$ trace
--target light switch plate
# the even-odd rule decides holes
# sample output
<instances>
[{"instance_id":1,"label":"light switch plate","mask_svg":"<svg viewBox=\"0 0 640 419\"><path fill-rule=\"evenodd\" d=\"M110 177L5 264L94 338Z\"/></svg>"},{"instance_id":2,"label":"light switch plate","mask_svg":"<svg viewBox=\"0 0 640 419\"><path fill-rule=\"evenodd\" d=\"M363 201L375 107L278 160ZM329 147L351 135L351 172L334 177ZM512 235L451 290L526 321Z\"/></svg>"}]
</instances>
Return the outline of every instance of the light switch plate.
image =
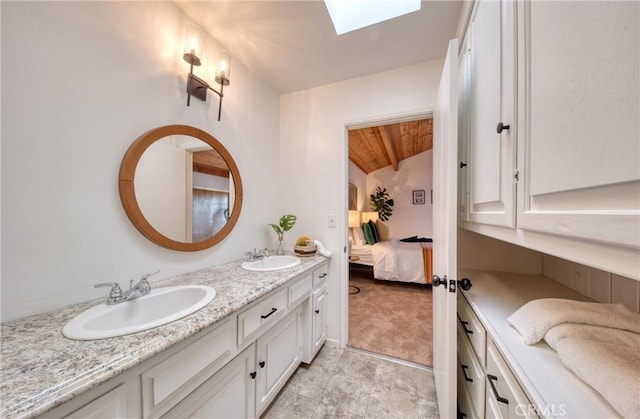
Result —
<instances>
[{"instance_id":1,"label":"light switch plate","mask_svg":"<svg viewBox=\"0 0 640 419\"><path fill-rule=\"evenodd\" d=\"M331 228L336 228L337 226L337 219L336 214L328 214L328 227Z\"/></svg>"}]
</instances>

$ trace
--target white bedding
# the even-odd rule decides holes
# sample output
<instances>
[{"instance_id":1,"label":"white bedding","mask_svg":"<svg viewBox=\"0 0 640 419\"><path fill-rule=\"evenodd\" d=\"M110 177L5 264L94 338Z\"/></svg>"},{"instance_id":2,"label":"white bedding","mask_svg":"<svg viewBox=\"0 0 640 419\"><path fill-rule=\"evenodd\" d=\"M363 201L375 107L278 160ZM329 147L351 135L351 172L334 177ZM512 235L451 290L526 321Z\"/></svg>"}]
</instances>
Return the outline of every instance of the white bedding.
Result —
<instances>
[{"instance_id":1,"label":"white bedding","mask_svg":"<svg viewBox=\"0 0 640 419\"><path fill-rule=\"evenodd\" d=\"M351 252L351 256L356 256L360 259L354 262L357 263L374 267L374 278L384 280L420 283L425 283L424 263L422 245L419 243L414 243L402 242L396 239L386 241L380 242L370 245L352 245Z\"/></svg>"}]
</instances>

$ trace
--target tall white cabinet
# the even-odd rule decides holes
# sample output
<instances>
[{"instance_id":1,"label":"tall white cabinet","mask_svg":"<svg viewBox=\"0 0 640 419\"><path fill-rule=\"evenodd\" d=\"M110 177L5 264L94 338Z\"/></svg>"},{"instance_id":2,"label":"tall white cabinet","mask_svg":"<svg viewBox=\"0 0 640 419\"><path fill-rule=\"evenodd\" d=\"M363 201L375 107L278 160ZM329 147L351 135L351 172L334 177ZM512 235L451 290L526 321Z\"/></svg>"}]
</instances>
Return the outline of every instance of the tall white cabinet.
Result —
<instances>
[{"instance_id":1,"label":"tall white cabinet","mask_svg":"<svg viewBox=\"0 0 640 419\"><path fill-rule=\"evenodd\" d=\"M518 221L519 228L624 246L640 248L640 110L639 59L640 43L638 2L526 2L519 9L519 52L518 56L519 76L519 165L523 174L520 190Z\"/></svg>"},{"instance_id":2,"label":"tall white cabinet","mask_svg":"<svg viewBox=\"0 0 640 419\"><path fill-rule=\"evenodd\" d=\"M474 6L468 28L467 36L463 43L464 55L460 58L465 67L461 69L461 76L466 78L461 89L464 99L462 115L466 122L462 135L467 137L464 147L468 156L466 170L468 186L468 217L469 221L502 226L515 227L515 184L516 180L515 163L516 152L515 135L515 85L516 81L515 62L515 3L510 1L479 1Z\"/></svg>"},{"instance_id":3,"label":"tall white cabinet","mask_svg":"<svg viewBox=\"0 0 640 419\"><path fill-rule=\"evenodd\" d=\"M640 36L639 2L575 2L501 1L479 0L474 3L459 55L460 77L460 121L459 222L467 229L624 276L640 280L640 160Z\"/></svg>"}]
</instances>

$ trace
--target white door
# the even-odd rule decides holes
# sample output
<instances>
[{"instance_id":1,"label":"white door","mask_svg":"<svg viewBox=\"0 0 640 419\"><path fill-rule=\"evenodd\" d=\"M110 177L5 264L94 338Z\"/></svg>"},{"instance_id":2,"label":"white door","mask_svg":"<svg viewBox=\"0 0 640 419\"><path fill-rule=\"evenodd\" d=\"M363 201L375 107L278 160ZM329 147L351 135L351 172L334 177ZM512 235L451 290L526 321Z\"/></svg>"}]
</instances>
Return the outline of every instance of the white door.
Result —
<instances>
[{"instance_id":1,"label":"white door","mask_svg":"<svg viewBox=\"0 0 640 419\"><path fill-rule=\"evenodd\" d=\"M449 44L447 55L440 83L434 117L434 224L434 271L434 275L454 281L454 292L449 292L449 283L433 287L433 334L434 372L440 418L456 418L456 304L455 281L456 277L457 193L457 87L458 79L457 74L458 40L454 39Z\"/></svg>"}]
</instances>

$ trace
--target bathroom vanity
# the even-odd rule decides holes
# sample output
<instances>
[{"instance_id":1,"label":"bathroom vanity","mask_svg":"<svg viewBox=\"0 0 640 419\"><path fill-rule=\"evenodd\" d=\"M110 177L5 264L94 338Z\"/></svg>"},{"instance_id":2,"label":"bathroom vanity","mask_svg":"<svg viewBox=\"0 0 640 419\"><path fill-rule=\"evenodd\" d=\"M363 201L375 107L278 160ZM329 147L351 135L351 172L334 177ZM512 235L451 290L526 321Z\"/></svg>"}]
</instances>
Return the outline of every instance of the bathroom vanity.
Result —
<instances>
[{"instance_id":1,"label":"bathroom vanity","mask_svg":"<svg viewBox=\"0 0 640 419\"><path fill-rule=\"evenodd\" d=\"M328 263L325 257L315 256L303 259L301 264L289 269L266 272L252 272L242 269L239 262L216 266L152 284L154 288L176 285L198 284L212 286L218 292L214 300L196 313L155 329L121 337L89 341L75 341L63 337L60 331L67 321L96 303L89 303L2 324L2 417L66 417L70 418L113 417L147 418L168 417L257 417L265 410L301 362L310 363L326 339L326 298Z\"/></svg>"}]
</instances>

